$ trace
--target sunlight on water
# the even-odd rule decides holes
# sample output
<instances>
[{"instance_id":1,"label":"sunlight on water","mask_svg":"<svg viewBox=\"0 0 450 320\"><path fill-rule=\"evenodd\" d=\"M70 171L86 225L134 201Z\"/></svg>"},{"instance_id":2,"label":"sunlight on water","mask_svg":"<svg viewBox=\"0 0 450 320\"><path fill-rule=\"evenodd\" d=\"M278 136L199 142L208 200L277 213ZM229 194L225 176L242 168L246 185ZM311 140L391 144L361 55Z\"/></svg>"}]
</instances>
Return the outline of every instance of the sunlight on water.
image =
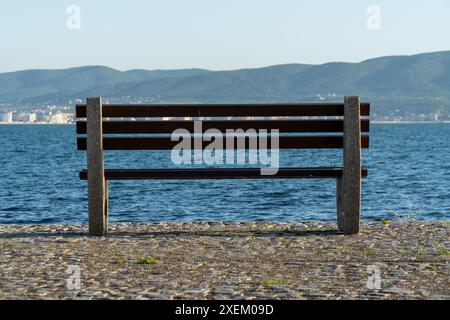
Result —
<instances>
[{"instance_id":1,"label":"sunlight on water","mask_svg":"<svg viewBox=\"0 0 450 320\"><path fill-rule=\"evenodd\" d=\"M214 181L127 181L110 183L110 221L227 220L335 220L335 182L331 180L239 180ZM87 223L87 195L86 182L78 180L78 170L85 168L85 153L76 151L75 126L27 125L0 125L1 168L0 191L0 223ZM427 220L450 220L450 124L373 124L371 130L371 148L364 152L364 165L369 171L369 177L363 181L363 219L397 218L408 217ZM107 167L170 167L170 152L113 152L106 155ZM316 166L339 165L342 156L340 151L299 150L295 151L281 151L281 166Z\"/></svg>"}]
</instances>

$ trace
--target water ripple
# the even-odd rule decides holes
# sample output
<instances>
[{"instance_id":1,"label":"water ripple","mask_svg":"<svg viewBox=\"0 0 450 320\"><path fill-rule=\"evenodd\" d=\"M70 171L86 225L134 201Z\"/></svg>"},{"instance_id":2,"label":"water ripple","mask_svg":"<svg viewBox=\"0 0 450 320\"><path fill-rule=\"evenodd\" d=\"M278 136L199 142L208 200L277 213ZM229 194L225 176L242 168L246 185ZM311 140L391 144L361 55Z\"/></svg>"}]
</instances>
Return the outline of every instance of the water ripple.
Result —
<instances>
[{"instance_id":1,"label":"water ripple","mask_svg":"<svg viewBox=\"0 0 450 320\"><path fill-rule=\"evenodd\" d=\"M335 220L335 182L328 180L221 180L217 181L119 181L110 183L110 221L256 220ZM86 181L78 180L78 170L86 166L85 153L76 151L75 126L41 125L0 125L0 167L2 171L0 182L0 223L87 223L87 198ZM392 125L372 124L371 129L371 149L364 151L364 165L369 169L369 178L363 181L363 219L398 218L406 217L427 220L450 220L450 124L410 124ZM107 168L129 167L169 167L170 152L153 152L107 152L106 157ZM340 165L342 152L333 150L300 150L296 151L281 151L281 166L329 166Z\"/></svg>"}]
</instances>

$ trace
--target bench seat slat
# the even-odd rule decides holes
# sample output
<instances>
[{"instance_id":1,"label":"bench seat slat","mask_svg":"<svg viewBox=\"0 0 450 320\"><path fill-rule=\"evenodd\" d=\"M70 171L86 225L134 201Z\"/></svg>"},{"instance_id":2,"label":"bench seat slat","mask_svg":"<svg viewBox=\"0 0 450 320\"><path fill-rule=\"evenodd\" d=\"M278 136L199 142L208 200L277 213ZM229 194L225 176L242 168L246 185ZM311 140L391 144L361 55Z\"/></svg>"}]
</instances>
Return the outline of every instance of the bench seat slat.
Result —
<instances>
[{"instance_id":1,"label":"bench seat slat","mask_svg":"<svg viewBox=\"0 0 450 320\"><path fill-rule=\"evenodd\" d=\"M282 133L322 133L327 132L332 133L343 132L343 120L208 120L202 122L202 130L205 131L212 128L217 129L223 132L228 129L240 129L244 130L253 129L257 130L266 129L268 130L277 129ZM169 121L103 121L103 134L142 134L171 133L178 129L185 129L190 132L194 132L194 121L188 120L181 121L179 120L173 120ZM76 126L77 134L86 134L86 121L77 121ZM369 132L369 120L364 118L361 122L361 132Z\"/></svg>"},{"instance_id":2,"label":"bench seat slat","mask_svg":"<svg viewBox=\"0 0 450 320\"><path fill-rule=\"evenodd\" d=\"M118 117L215 117L238 116L337 116L343 116L344 112L343 103L311 103L307 104L291 103L262 103L258 104L136 104L132 105L114 104L103 104L103 117L107 117L111 118ZM78 104L76 107L76 117L81 118L86 117L86 104ZM361 116L370 116L370 103L361 103Z\"/></svg>"},{"instance_id":3,"label":"bench seat slat","mask_svg":"<svg viewBox=\"0 0 450 320\"><path fill-rule=\"evenodd\" d=\"M277 174L268 176L261 175L260 168L222 168L178 169L109 169L105 170L105 179L110 180L148 180L171 179L275 179L306 178L342 178L343 167L319 167L315 168L280 168ZM87 180L87 170L80 171L80 180ZM367 177L368 173L366 169L362 168L362 177Z\"/></svg>"},{"instance_id":4,"label":"bench seat slat","mask_svg":"<svg viewBox=\"0 0 450 320\"><path fill-rule=\"evenodd\" d=\"M176 141L171 141L171 137L103 137L103 146L104 150L171 150L180 142ZM279 149L338 149L343 148L343 136L333 136L279 136ZM86 150L86 138L82 137L77 137L77 144L78 150ZM361 137L361 148L369 148L369 136L365 135ZM212 142L207 141L203 141L202 148L204 148ZM270 138L268 138L268 146L270 149ZM247 140L245 148L249 148ZM235 143L235 149L239 146Z\"/></svg>"}]
</instances>

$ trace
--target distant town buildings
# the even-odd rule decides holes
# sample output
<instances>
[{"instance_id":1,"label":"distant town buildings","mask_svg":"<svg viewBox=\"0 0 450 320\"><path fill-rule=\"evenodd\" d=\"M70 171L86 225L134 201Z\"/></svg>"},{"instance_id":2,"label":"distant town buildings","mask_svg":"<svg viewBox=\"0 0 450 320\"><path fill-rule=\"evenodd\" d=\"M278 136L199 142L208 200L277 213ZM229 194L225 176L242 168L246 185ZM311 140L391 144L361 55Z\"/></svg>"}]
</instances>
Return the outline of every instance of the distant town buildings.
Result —
<instances>
[{"instance_id":1,"label":"distant town buildings","mask_svg":"<svg viewBox=\"0 0 450 320\"><path fill-rule=\"evenodd\" d=\"M75 122L75 117L74 112L76 103L82 103L81 99L72 100L66 105L47 105L37 106L29 105L17 106L4 104L0 104L0 123L12 124L17 123L31 123L70 124ZM422 109L423 112L396 107L388 110L385 105L383 108L372 108L371 117L372 121L377 122L450 122L450 107L444 106L437 108L430 108L430 110ZM107 103L122 103L137 104L142 103L146 104L155 103L167 103L157 97L153 98L143 97L126 97L119 99L109 99ZM329 93L327 94L318 94L314 97L316 101L334 101L336 93ZM162 118L154 118L154 120L170 120L173 118L167 117ZM185 118L185 120L191 120L191 118ZM137 119L127 119L130 120L139 120Z\"/></svg>"},{"instance_id":2,"label":"distant town buildings","mask_svg":"<svg viewBox=\"0 0 450 320\"><path fill-rule=\"evenodd\" d=\"M36 113L28 113L22 112L20 113L16 113L12 114L12 122L32 123L34 122L36 122L37 116L36 118Z\"/></svg>"},{"instance_id":3,"label":"distant town buildings","mask_svg":"<svg viewBox=\"0 0 450 320\"><path fill-rule=\"evenodd\" d=\"M12 112L9 112L5 113L0 113L0 122L3 123L12 123L13 121L13 117Z\"/></svg>"},{"instance_id":4,"label":"distant town buildings","mask_svg":"<svg viewBox=\"0 0 450 320\"><path fill-rule=\"evenodd\" d=\"M71 108L70 112L66 107L48 106L43 108L30 110L20 110L0 111L0 123L40 123L61 124L74 123L74 115Z\"/></svg>"}]
</instances>

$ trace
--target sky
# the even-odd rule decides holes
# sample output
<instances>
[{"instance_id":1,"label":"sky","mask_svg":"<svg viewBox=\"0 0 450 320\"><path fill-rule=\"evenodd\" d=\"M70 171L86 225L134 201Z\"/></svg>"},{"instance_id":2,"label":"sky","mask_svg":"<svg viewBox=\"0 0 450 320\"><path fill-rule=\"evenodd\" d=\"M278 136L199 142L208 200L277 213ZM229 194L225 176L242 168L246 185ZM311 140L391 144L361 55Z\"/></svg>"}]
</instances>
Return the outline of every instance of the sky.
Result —
<instances>
[{"instance_id":1,"label":"sky","mask_svg":"<svg viewBox=\"0 0 450 320\"><path fill-rule=\"evenodd\" d=\"M113 0L17 0L0 2L0 73L28 69L56 69L89 65L104 65L121 70L138 69L163 69L202 68L214 70L227 70L290 63L318 64L335 61L357 62L379 56L414 54L425 52L450 50L450 0L307 0L135 0L121 1Z\"/></svg>"}]
</instances>

